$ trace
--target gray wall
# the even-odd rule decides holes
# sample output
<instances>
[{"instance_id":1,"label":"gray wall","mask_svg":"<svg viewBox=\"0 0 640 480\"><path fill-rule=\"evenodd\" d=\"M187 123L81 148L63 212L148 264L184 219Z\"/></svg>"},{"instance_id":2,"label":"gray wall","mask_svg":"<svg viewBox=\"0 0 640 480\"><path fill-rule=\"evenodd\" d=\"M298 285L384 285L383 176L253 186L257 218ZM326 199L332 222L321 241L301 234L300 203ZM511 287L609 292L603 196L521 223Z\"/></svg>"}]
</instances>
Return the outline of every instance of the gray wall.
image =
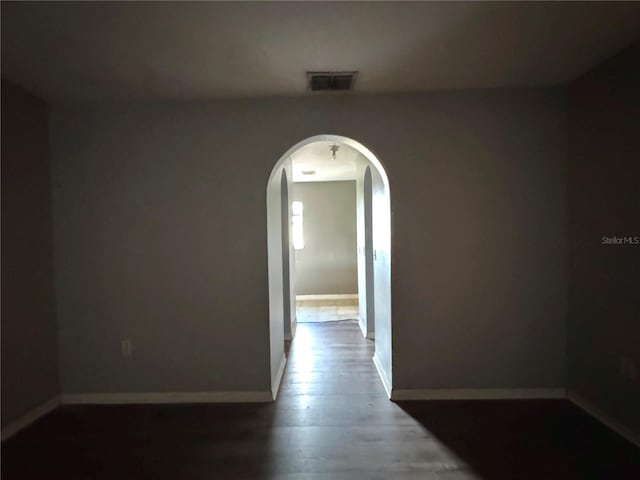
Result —
<instances>
[{"instance_id":1,"label":"gray wall","mask_svg":"<svg viewBox=\"0 0 640 480\"><path fill-rule=\"evenodd\" d=\"M395 388L562 387L565 379L566 267L566 115L564 90L549 89L434 92L417 95L352 96L200 102L97 104L55 108L51 118L58 309L62 382L64 392L258 390L270 389L269 358L266 184L275 163L292 145L310 136L329 132L350 137L370 148L385 166L390 182L392 217L392 275L393 379ZM120 352L120 339L132 338L133 355L124 359Z\"/></svg>"},{"instance_id":2,"label":"gray wall","mask_svg":"<svg viewBox=\"0 0 640 480\"><path fill-rule=\"evenodd\" d=\"M2 374L2 426L54 397L59 392L54 293L50 176L48 160L48 107L42 100L3 80L2 85L2 266L2 322L1 326Z\"/></svg>"},{"instance_id":3,"label":"gray wall","mask_svg":"<svg viewBox=\"0 0 640 480\"><path fill-rule=\"evenodd\" d=\"M296 295L341 294L355 294L358 290L357 280L356 243L356 181L336 181L332 182L294 183L292 200L303 202L304 235L305 245L304 249L295 251L296 279Z\"/></svg>"},{"instance_id":4,"label":"gray wall","mask_svg":"<svg viewBox=\"0 0 640 480\"><path fill-rule=\"evenodd\" d=\"M640 432L640 245L602 245L602 237L640 236L640 70L640 44L636 44L570 85L569 106L569 215L570 223L569 370L568 387L639 434ZM621 371L621 356L635 361L636 381L624 376Z\"/></svg>"}]
</instances>

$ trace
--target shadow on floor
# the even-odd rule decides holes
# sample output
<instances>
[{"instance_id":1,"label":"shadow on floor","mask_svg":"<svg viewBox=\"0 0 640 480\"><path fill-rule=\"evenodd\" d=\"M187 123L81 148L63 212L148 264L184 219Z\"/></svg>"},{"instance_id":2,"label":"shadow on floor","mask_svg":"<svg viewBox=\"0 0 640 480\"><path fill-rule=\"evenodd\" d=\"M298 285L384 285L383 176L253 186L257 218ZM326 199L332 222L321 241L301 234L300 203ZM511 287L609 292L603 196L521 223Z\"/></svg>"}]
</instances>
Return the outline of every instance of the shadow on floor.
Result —
<instances>
[{"instance_id":1,"label":"shadow on floor","mask_svg":"<svg viewBox=\"0 0 640 480\"><path fill-rule=\"evenodd\" d=\"M461 401L396 402L398 406L463 461L481 478L489 480L538 479L640 479L640 450L636 447L589 416L568 401L554 400L477 401Z\"/></svg>"},{"instance_id":2,"label":"shadow on floor","mask_svg":"<svg viewBox=\"0 0 640 480\"><path fill-rule=\"evenodd\" d=\"M211 405L64 406L2 444L2 478L7 480L54 479L78 480L117 479L153 479L270 478L267 471L273 462L274 452L281 450L289 439L286 429L274 428L274 404L217 404Z\"/></svg>"}]
</instances>

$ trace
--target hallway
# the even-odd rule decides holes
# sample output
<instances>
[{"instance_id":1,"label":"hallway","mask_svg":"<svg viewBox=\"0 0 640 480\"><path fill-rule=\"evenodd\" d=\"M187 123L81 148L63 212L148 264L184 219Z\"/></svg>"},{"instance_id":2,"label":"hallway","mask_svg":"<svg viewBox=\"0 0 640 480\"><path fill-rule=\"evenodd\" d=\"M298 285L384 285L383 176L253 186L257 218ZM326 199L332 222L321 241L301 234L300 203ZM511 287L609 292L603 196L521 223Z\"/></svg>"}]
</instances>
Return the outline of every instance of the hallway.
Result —
<instances>
[{"instance_id":1,"label":"hallway","mask_svg":"<svg viewBox=\"0 0 640 480\"><path fill-rule=\"evenodd\" d=\"M290 419L289 458L287 462L295 471L326 475L303 478L352 479L369 478L384 479L475 478L460 460L425 431L417 421L388 399L373 363L374 342L363 338L356 321L340 321L336 322L299 324L288 358L288 364L276 407L276 417L283 415Z\"/></svg>"},{"instance_id":2,"label":"hallway","mask_svg":"<svg viewBox=\"0 0 640 480\"><path fill-rule=\"evenodd\" d=\"M640 460L637 449L564 400L540 401L445 401L393 403L387 399L371 359L374 343L363 338L355 321L300 324L289 353L289 360L277 402L262 404L220 404L63 406L2 445L2 479L162 479L201 480L222 479L341 480L388 479L455 480L481 478L489 480L639 478Z\"/></svg>"}]
</instances>

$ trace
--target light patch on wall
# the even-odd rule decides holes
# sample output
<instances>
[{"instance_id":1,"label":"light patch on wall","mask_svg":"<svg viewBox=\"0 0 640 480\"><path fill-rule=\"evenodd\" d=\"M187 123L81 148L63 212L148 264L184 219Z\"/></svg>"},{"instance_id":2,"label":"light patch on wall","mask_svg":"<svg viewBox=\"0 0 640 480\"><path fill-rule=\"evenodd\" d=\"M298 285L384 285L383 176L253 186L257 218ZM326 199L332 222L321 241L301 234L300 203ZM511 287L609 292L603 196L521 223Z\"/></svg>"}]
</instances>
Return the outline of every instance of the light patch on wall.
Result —
<instances>
[{"instance_id":1,"label":"light patch on wall","mask_svg":"<svg viewBox=\"0 0 640 480\"><path fill-rule=\"evenodd\" d=\"M304 248L303 216L303 205L301 201L292 201L292 241L294 249L299 250Z\"/></svg>"}]
</instances>

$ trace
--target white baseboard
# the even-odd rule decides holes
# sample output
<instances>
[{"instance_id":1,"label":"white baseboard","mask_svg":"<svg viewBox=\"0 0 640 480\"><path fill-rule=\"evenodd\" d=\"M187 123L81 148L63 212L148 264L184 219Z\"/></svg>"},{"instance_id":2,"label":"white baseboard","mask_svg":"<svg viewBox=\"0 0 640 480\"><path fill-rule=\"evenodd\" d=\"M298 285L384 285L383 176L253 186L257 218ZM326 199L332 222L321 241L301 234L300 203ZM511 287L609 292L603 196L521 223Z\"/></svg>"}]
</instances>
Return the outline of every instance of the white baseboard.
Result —
<instances>
[{"instance_id":1,"label":"white baseboard","mask_svg":"<svg viewBox=\"0 0 640 480\"><path fill-rule=\"evenodd\" d=\"M272 394L272 400L276 400L277 396L281 383L285 368L287 360L286 356L284 354L280 363L276 377L273 381L271 390Z\"/></svg>"},{"instance_id":2,"label":"white baseboard","mask_svg":"<svg viewBox=\"0 0 640 480\"><path fill-rule=\"evenodd\" d=\"M183 403L222 403L226 402L257 403L268 402L276 399L286 365L286 357L283 356L276 378L273 383L271 392L252 391L238 392L166 392L65 394L53 397L10 423L1 430L1 440L4 441L55 409L61 404L160 404ZM396 390L391 391L388 379L380 366L378 358L374 355L373 360L387 395L393 400L462 400L485 399L489 400L508 399L549 399L566 398L577 406L632 443L640 447L640 434L633 431L603 411L593 403L576 393L562 389L426 389Z\"/></svg>"},{"instance_id":3,"label":"white baseboard","mask_svg":"<svg viewBox=\"0 0 640 480\"><path fill-rule=\"evenodd\" d=\"M298 325L297 318L291 325L291 329L290 333L285 334L285 340L290 341L291 341L295 338L295 334L297 329L297 323Z\"/></svg>"},{"instance_id":4,"label":"white baseboard","mask_svg":"<svg viewBox=\"0 0 640 480\"><path fill-rule=\"evenodd\" d=\"M403 389L392 390L391 399L395 401L430 400L488 400L511 399L554 399L565 398L565 389L557 388L559 389Z\"/></svg>"},{"instance_id":5,"label":"white baseboard","mask_svg":"<svg viewBox=\"0 0 640 480\"><path fill-rule=\"evenodd\" d=\"M376 353L374 353L373 362L376 368L388 398L392 399L391 394L392 389L391 388L391 384L390 380L382 368Z\"/></svg>"},{"instance_id":6,"label":"white baseboard","mask_svg":"<svg viewBox=\"0 0 640 480\"><path fill-rule=\"evenodd\" d=\"M367 331L366 326L363 321L361 317L359 317L358 320L358 324L360 328L362 334L364 338L367 338Z\"/></svg>"},{"instance_id":7,"label":"white baseboard","mask_svg":"<svg viewBox=\"0 0 640 480\"><path fill-rule=\"evenodd\" d=\"M602 423L606 426L640 448L640 434L633 431L606 413L589 400L574 392L568 390L567 395L567 399Z\"/></svg>"},{"instance_id":8,"label":"white baseboard","mask_svg":"<svg viewBox=\"0 0 640 480\"><path fill-rule=\"evenodd\" d=\"M337 294L315 295L296 295L296 301L313 300L339 300L354 299L358 299L358 293L354 294Z\"/></svg>"},{"instance_id":9,"label":"white baseboard","mask_svg":"<svg viewBox=\"0 0 640 480\"><path fill-rule=\"evenodd\" d=\"M367 332L367 327L362 320L361 317L358 317L358 324L360 328L360 330L364 338L371 340L375 340L375 336L374 332Z\"/></svg>"},{"instance_id":10,"label":"white baseboard","mask_svg":"<svg viewBox=\"0 0 640 480\"><path fill-rule=\"evenodd\" d=\"M154 392L98 393L78 393L61 395L61 403L65 405L114 404L167 404L190 403L259 403L272 401L272 394L268 391L238 391L224 392Z\"/></svg>"},{"instance_id":11,"label":"white baseboard","mask_svg":"<svg viewBox=\"0 0 640 480\"><path fill-rule=\"evenodd\" d=\"M1 440L3 441L9 438L18 432L55 409L60 405L60 397L56 395L50 399L36 407L20 417L12 421L5 427L1 429Z\"/></svg>"},{"instance_id":12,"label":"white baseboard","mask_svg":"<svg viewBox=\"0 0 640 480\"><path fill-rule=\"evenodd\" d=\"M284 340L287 341L292 341L294 337L295 339L295 334L297 327L297 319L295 319L292 323L290 327L290 332L285 333L284 336Z\"/></svg>"}]
</instances>

